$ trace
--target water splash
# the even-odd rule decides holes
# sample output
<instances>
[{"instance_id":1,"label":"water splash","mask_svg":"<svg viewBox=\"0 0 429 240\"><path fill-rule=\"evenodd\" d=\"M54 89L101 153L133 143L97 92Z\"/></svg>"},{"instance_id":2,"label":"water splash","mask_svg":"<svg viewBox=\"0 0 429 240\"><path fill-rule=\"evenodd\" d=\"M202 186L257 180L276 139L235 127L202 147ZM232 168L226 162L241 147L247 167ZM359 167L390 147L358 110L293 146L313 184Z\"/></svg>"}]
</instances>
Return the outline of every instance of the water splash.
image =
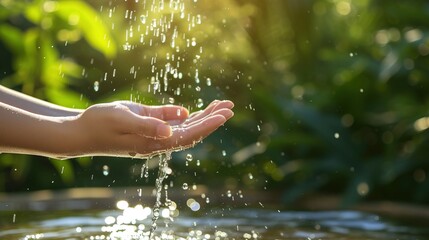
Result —
<instances>
[{"instance_id":1,"label":"water splash","mask_svg":"<svg viewBox=\"0 0 429 240\"><path fill-rule=\"evenodd\" d=\"M159 163L158 176L155 182L156 199L153 208L152 225L150 230L149 239L151 239L157 227L157 220L159 219L160 215L160 209L162 204L161 200L163 187L163 181L167 178L169 174L167 173L170 173L168 165L168 161L171 160L171 152L166 152L165 154L161 154L159 157ZM166 197L166 206L170 202Z\"/></svg>"},{"instance_id":2,"label":"water splash","mask_svg":"<svg viewBox=\"0 0 429 240\"><path fill-rule=\"evenodd\" d=\"M99 82L97 81L95 81L93 85L93 88L95 92L98 92L99 90Z\"/></svg>"},{"instance_id":3,"label":"water splash","mask_svg":"<svg viewBox=\"0 0 429 240\"><path fill-rule=\"evenodd\" d=\"M197 1L187 0L169 0L168 2L164 0L136 0L137 10L125 10L124 17L131 24L124 30L125 36L123 46L123 51L130 51L145 46L150 48L155 46L158 51L148 51L145 56L150 61L149 72L153 75L149 77L150 81L147 89L149 93L158 94L164 92L168 92L170 83L174 79L181 79L188 74L191 70L198 72L198 68L201 64L202 47L198 41L200 39L193 35L196 27L203 24L203 16L198 13L193 13L192 10L196 5ZM113 13L111 10L108 17L112 17ZM174 90L176 95L180 95L179 91ZM188 65L185 61L189 61L193 66ZM192 51L196 53L188 54Z\"/></svg>"},{"instance_id":4,"label":"water splash","mask_svg":"<svg viewBox=\"0 0 429 240\"><path fill-rule=\"evenodd\" d=\"M130 24L124 29L125 37L122 45L124 51L131 51L144 46L149 48L156 47L158 51L148 51L144 56L148 63L147 70L148 78L147 92L155 95L165 93L172 93L176 96L182 95L185 88L201 92L204 85L211 86L212 82L211 78L206 78L206 84L199 82L204 79L200 74L198 68L201 64L201 57L203 50L199 43L200 37L193 36L193 30L203 22L203 16L190 12L198 0L135 0L138 10L125 10L123 16ZM148 235L139 235L144 239L151 239L154 235L159 217L168 216L167 212L160 209L164 205L168 208L173 204L168 198L168 186L162 182L173 172L168 166L168 162L171 158L171 152L166 152L159 155L159 164L158 175L155 181L155 201L152 214L152 223ZM190 86L185 83L170 90L170 81L179 80L187 76L195 79L195 86ZM148 157L142 165L140 177L148 179L149 175L149 163L152 157ZM141 66L132 66L129 73L137 79L137 70L141 70ZM162 101L175 105L175 98L168 96ZM201 109L205 103L200 97L196 102L196 106ZM189 153L186 157L186 164L192 161L193 156ZM199 202L192 203L192 209L199 209ZM182 188L186 190L190 187L185 183ZM112 17L114 10L110 10L108 17ZM161 201L163 191L165 196L165 202ZM183 114L179 109L176 116ZM192 63L189 70L189 65L185 61ZM141 197L142 191L137 193ZM192 50L195 53L189 54ZM116 68L113 73L114 78Z\"/></svg>"},{"instance_id":5,"label":"water splash","mask_svg":"<svg viewBox=\"0 0 429 240\"><path fill-rule=\"evenodd\" d=\"M109 174L109 170L110 172L109 167L110 166L105 165L102 167L103 173L104 176L108 176Z\"/></svg>"},{"instance_id":6,"label":"water splash","mask_svg":"<svg viewBox=\"0 0 429 240\"><path fill-rule=\"evenodd\" d=\"M140 177L143 178L143 177L147 179L149 176L149 165L150 157L146 158L145 164L144 162L141 169L141 173Z\"/></svg>"}]
</instances>

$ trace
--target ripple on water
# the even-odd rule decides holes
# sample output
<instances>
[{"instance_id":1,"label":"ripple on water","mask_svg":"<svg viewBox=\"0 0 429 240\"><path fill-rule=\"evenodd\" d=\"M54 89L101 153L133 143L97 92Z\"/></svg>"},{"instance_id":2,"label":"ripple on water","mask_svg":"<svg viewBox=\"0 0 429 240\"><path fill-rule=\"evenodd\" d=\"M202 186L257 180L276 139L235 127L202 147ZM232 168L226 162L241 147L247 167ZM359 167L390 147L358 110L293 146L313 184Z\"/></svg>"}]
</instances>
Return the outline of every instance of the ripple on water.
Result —
<instances>
[{"instance_id":1,"label":"ripple on water","mask_svg":"<svg viewBox=\"0 0 429 240\"><path fill-rule=\"evenodd\" d=\"M346 240L365 239L383 240L392 239L404 240L413 239L428 239L429 233L426 227L401 224L397 220L381 218L377 215L351 211L307 212L278 212L274 210L248 208L227 210L222 208L208 209L201 209L197 214L190 210L180 210L180 217L176 217L173 224L169 213L162 207L157 231L153 233L153 239L193 239L197 240L210 239L262 239L266 240L283 239L342 239ZM0 239L106 239L149 239L152 220L150 216L153 212L150 207L138 205L134 207L128 206L125 210L95 212L91 211L75 212L37 212L24 218L17 214L17 221L12 225L0 225ZM6 219L11 213L0 212L0 219Z\"/></svg>"}]
</instances>

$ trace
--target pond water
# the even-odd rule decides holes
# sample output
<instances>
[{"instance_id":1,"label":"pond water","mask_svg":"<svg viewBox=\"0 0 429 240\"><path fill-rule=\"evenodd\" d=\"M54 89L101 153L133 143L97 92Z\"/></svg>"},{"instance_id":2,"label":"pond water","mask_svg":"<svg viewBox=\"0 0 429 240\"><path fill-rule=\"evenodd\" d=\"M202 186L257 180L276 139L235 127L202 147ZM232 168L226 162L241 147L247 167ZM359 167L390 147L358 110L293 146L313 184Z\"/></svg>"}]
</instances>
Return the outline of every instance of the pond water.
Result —
<instances>
[{"instance_id":1,"label":"pond water","mask_svg":"<svg viewBox=\"0 0 429 240\"><path fill-rule=\"evenodd\" d=\"M429 239L429 231L424 224L410 224L405 221L382 217L378 215L354 211L331 211L311 212L285 211L261 209L226 209L220 208L195 212L182 212L172 221L168 218L159 218L158 227L154 235L154 239L230 239L263 239L267 240L284 239L343 239L347 240L368 239L396 239L401 240L410 239ZM8 212L0 212L0 240L19 239L148 239L147 235L140 233L147 231L151 225L151 219L147 218L141 221L117 224L106 224L110 219L119 223L119 216L124 216L124 212L118 210L92 211L84 211Z\"/></svg>"}]
</instances>

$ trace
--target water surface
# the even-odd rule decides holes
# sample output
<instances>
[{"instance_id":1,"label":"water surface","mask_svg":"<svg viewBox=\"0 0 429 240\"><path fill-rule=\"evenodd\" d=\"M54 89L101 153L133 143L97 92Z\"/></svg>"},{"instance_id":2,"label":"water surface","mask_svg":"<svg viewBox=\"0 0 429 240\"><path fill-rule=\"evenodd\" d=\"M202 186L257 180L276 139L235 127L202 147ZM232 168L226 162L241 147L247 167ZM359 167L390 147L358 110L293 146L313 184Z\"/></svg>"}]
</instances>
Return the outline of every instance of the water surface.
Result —
<instances>
[{"instance_id":1,"label":"water surface","mask_svg":"<svg viewBox=\"0 0 429 240\"><path fill-rule=\"evenodd\" d=\"M158 227L155 233L155 239L262 239L266 240L285 239L342 239L347 240L370 239L380 240L385 239L411 240L420 239L429 239L429 231L424 224L411 223L398 219L393 219L356 211L338 211L306 212L286 211L259 209L220 209L204 210L196 212L190 212L181 211L179 216L173 219L165 218L159 218ZM122 216L122 212L118 210L100 211L64 211L42 212L0 212L0 239L8 240L17 239L145 239L143 232L147 232L151 225L150 218L130 223L113 224L106 224L106 219L116 218L116 223L119 223L118 216Z\"/></svg>"}]
</instances>

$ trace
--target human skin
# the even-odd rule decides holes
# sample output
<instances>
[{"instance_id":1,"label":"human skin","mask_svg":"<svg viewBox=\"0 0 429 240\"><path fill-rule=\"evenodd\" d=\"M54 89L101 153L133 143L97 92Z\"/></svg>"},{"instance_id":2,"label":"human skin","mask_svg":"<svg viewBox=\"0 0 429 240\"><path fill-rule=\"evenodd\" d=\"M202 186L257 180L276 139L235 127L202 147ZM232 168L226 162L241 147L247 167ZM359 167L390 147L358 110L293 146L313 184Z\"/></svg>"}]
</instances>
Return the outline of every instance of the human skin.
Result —
<instances>
[{"instance_id":1,"label":"human skin","mask_svg":"<svg viewBox=\"0 0 429 240\"><path fill-rule=\"evenodd\" d=\"M0 152L23 154L38 155L61 159L85 156L147 157L161 152L182 150L193 146L209 135L233 116L232 108L234 104L230 101L214 101L203 110L190 115L186 108L175 105L149 106L128 101L119 101L108 103L95 104L83 110L78 110L66 108L49 103L15 92L0 86Z\"/></svg>"}]
</instances>

